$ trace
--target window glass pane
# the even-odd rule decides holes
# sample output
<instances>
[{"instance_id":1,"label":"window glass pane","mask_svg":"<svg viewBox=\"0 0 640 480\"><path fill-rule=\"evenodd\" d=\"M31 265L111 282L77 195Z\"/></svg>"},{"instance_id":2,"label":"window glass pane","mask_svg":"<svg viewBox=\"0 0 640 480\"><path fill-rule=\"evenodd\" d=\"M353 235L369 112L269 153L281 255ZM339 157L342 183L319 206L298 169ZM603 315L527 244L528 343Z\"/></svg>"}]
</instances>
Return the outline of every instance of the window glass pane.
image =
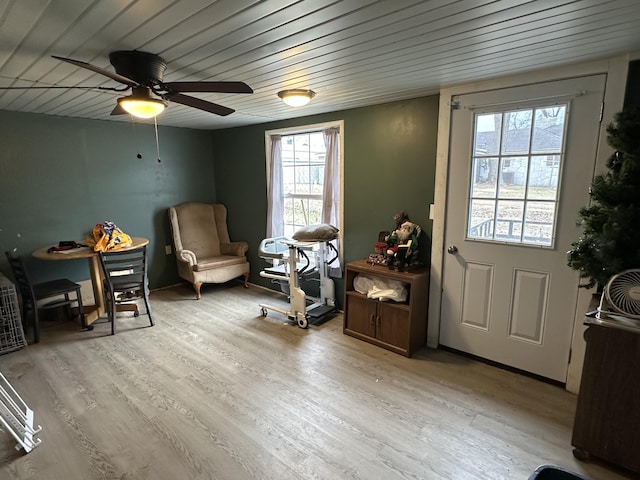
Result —
<instances>
[{"instance_id":1,"label":"window glass pane","mask_svg":"<svg viewBox=\"0 0 640 480\"><path fill-rule=\"evenodd\" d=\"M525 186L526 182L528 157L504 157L502 161L500 172L500 179L499 198L512 198L523 199L525 196Z\"/></svg>"},{"instance_id":2,"label":"window glass pane","mask_svg":"<svg viewBox=\"0 0 640 480\"><path fill-rule=\"evenodd\" d=\"M564 124L566 112L566 105L557 105L554 106L535 109L535 125L532 138L532 151L537 152L546 152L557 153L562 150L564 130Z\"/></svg>"},{"instance_id":3,"label":"window glass pane","mask_svg":"<svg viewBox=\"0 0 640 480\"><path fill-rule=\"evenodd\" d=\"M553 228L555 217L555 212L556 202L528 202L526 210L523 242L548 246L552 245Z\"/></svg>"},{"instance_id":4,"label":"window glass pane","mask_svg":"<svg viewBox=\"0 0 640 480\"><path fill-rule=\"evenodd\" d=\"M560 161L560 155L546 155L544 156L535 156L531 157L529 173L528 188L528 198L536 200L556 200L559 177Z\"/></svg>"},{"instance_id":5,"label":"window glass pane","mask_svg":"<svg viewBox=\"0 0 640 480\"><path fill-rule=\"evenodd\" d=\"M504 113L503 132L503 140L501 154L526 154L529 150L529 142L531 133L532 117L532 110L519 110Z\"/></svg>"},{"instance_id":6,"label":"window glass pane","mask_svg":"<svg viewBox=\"0 0 640 480\"><path fill-rule=\"evenodd\" d=\"M295 193L295 172L293 166L283 166L282 173L283 171L283 193L286 194Z\"/></svg>"},{"instance_id":7,"label":"window glass pane","mask_svg":"<svg viewBox=\"0 0 640 480\"><path fill-rule=\"evenodd\" d=\"M284 221L285 225L293 223L294 215L293 213L294 209L294 199L292 198L285 198L284 201Z\"/></svg>"},{"instance_id":8,"label":"window glass pane","mask_svg":"<svg viewBox=\"0 0 640 480\"><path fill-rule=\"evenodd\" d=\"M295 189L296 193L301 194L305 193L310 193L309 182L309 167L305 165L306 166L297 166L295 170L296 179L295 180Z\"/></svg>"},{"instance_id":9,"label":"window glass pane","mask_svg":"<svg viewBox=\"0 0 640 480\"><path fill-rule=\"evenodd\" d=\"M502 114L498 113L493 113L489 114L476 115L475 126L474 151L474 156L489 155L495 155L499 153L500 138L502 119Z\"/></svg>"},{"instance_id":10,"label":"window glass pane","mask_svg":"<svg viewBox=\"0 0 640 480\"><path fill-rule=\"evenodd\" d=\"M310 168L310 193L322 195L323 193L324 167L324 163L321 165L312 165Z\"/></svg>"},{"instance_id":11,"label":"window glass pane","mask_svg":"<svg viewBox=\"0 0 640 480\"><path fill-rule=\"evenodd\" d=\"M497 215L495 230L495 238L498 240L520 242L521 238L522 224L524 213L524 201L499 200L497 207Z\"/></svg>"},{"instance_id":12,"label":"window glass pane","mask_svg":"<svg viewBox=\"0 0 640 480\"><path fill-rule=\"evenodd\" d=\"M321 223L322 217L322 207L323 203L321 199L309 199L309 209L308 211L309 225L312 225Z\"/></svg>"},{"instance_id":13,"label":"window glass pane","mask_svg":"<svg viewBox=\"0 0 640 480\"><path fill-rule=\"evenodd\" d=\"M296 198L294 202L294 224L296 225L303 226L308 224L307 222L308 214L307 216L308 205L305 204L307 200Z\"/></svg>"},{"instance_id":14,"label":"window glass pane","mask_svg":"<svg viewBox=\"0 0 640 480\"><path fill-rule=\"evenodd\" d=\"M304 152L304 151L308 152L309 148L310 141L309 138L309 134L298 134L294 136L294 140L295 148L297 152Z\"/></svg>"},{"instance_id":15,"label":"window glass pane","mask_svg":"<svg viewBox=\"0 0 640 480\"><path fill-rule=\"evenodd\" d=\"M286 156L293 158L292 151L293 153L293 137L289 136L284 136L282 137L281 138L281 142L283 158L284 158L286 153L287 155Z\"/></svg>"},{"instance_id":16,"label":"window glass pane","mask_svg":"<svg viewBox=\"0 0 640 480\"><path fill-rule=\"evenodd\" d=\"M472 189L471 196L475 198L495 198L497 193L497 182L498 158L474 158L473 162L472 181Z\"/></svg>"},{"instance_id":17,"label":"window glass pane","mask_svg":"<svg viewBox=\"0 0 640 480\"><path fill-rule=\"evenodd\" d=\"M469 214L469 226L467 234L468 238L473 238L492 239L494 230L493 226L494 222L495 204L495 200L482 200L472 199Z\"/></svg>"}]
</instances>

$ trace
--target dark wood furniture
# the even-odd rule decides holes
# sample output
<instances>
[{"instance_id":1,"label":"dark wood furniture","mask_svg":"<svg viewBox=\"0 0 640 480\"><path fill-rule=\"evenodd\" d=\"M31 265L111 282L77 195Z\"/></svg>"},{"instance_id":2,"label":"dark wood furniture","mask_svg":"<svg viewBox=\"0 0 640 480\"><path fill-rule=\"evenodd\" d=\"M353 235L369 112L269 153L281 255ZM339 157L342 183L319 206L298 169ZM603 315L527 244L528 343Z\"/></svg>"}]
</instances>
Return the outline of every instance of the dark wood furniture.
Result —
<instances>
[{"instance_id":1,"label":"dark wood furniture","mask_svg":"<svg viewBox=\"0 0 640 480\"><path fill-rule=\"evenodd\" d=\"M412 356L416 351L426 345L428 294L428 273L425 268L408 272L399 272L382 265L372 265L363 259L346 264L344 314L344 322L343 333L408 357ZM359 273L403 282L406 286L408 294L406 302L382 301L367 298L367 296L356 291L353 286L354 279Z\"/></svg>"},{"instance_id":2,"label":"dark wood furniture","mask_svg":"<svg viewBox=\"0 0 640 480\"><path fill-rule=\"evenodd\" d=\"M617 328L601 322L597 319L588 319L584 321L589 325L585 333L586 347L582 377L574 424L572 442L576 458L586 460L593 456L640 474L640 391L640 376L637 371L640 366L640 329Z\"/></svg>"}]
</instances>

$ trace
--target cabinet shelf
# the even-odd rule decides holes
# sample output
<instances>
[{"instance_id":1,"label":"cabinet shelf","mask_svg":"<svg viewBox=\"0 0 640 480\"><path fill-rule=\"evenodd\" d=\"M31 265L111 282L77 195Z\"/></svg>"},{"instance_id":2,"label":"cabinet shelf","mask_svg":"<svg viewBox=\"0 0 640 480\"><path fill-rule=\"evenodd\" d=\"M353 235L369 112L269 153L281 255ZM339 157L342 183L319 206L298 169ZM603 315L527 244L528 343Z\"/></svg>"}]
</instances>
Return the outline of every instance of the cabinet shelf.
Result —
<instances>
[{"instance_id":1,"label":"cabinet shelf","mask_svg":"<svg viewBox=\"0 0 640 480\"><path fill-rule=\"evenodd\" d=\"M412 356L416 351L426 345L428 294L428 273L425 268L408 272L399 272L383 266L369 264L365 259L346 264L345 286L344 321L343 333L408 357ZM407 290L407 298L406 302L384 301L370 298L354 289L353 283L356 276L361 273L382 278L386 280L395 280L403 283Z\"/></svg>"}]
</instances>

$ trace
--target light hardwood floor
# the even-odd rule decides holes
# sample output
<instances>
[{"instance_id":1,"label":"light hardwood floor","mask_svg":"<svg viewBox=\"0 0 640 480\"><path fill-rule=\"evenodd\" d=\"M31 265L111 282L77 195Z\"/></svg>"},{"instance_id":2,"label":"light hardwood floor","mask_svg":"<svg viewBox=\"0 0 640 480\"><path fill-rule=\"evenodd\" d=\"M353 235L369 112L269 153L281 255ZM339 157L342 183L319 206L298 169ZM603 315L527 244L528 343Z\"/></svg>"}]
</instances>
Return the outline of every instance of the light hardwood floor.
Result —
<instances>
[{"instance_id":1,"label":"light hardwood floor","mask_svg":"<svg viewBox=\"0 0 640 480\"><path fill-rule=\"evenodd\" d=\"M287 324L283 316L271 311L266 319L260 316L259 302L287 306L282 297L255 287L248 289L234 283L221 286L204 286L202 299L196 302L191 288L184 286L152 292L151 300L156 327L148 327L147 317L118 317L116 335L110 337L108 324L97 325L92 332L83 332L71 321L50 322L44 326L41 343L0 357L0 370L35 412L35 422L43 426L41 445L27 455L14 450L15 440L7 432L0 432L0 479L88 480L93 479L198 479L430 479L525 480L540 464L557 464L600 480L631 478L604 465L574 460L570 443L576 397L555 386L442 351L423 349L411 360L342 334L342 316L306 330Z\"/></svg>"}]
</instances>

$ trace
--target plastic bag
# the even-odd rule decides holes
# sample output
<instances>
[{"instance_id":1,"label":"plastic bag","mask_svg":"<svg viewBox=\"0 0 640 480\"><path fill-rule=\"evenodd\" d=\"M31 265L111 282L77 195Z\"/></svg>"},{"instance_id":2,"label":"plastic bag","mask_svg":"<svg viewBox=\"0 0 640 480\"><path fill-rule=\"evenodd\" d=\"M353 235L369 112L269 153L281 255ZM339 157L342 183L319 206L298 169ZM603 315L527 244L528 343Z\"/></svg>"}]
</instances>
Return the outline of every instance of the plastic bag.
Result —
<instances>
[{"instance_id":1,"label":"plastic bag","mask_svg":"<svg viewBox=\"0 0 640 480\"><path fill-rule=\"evenodd\" d=\"M353 281L353 287L358 293L366 294L368 298L377 299L382 301L391 300L398 302L404 302L407 298L407 292L405 284L399 281L381 278L381 277L358 274Z\"/></svg>"},{"instance_id":2,"label":"plastic bag","mask_svg":"<svg viewBox=\"0 0 640 480\"><path fill-rule=\"evenodd\" d=\"M105 221L94 226L91 237L87 239L87 244L95 251L117 250L126 247L132 246L132 240L130 236L124 232L111 221Z\"/></svg>"}]
</instances>

